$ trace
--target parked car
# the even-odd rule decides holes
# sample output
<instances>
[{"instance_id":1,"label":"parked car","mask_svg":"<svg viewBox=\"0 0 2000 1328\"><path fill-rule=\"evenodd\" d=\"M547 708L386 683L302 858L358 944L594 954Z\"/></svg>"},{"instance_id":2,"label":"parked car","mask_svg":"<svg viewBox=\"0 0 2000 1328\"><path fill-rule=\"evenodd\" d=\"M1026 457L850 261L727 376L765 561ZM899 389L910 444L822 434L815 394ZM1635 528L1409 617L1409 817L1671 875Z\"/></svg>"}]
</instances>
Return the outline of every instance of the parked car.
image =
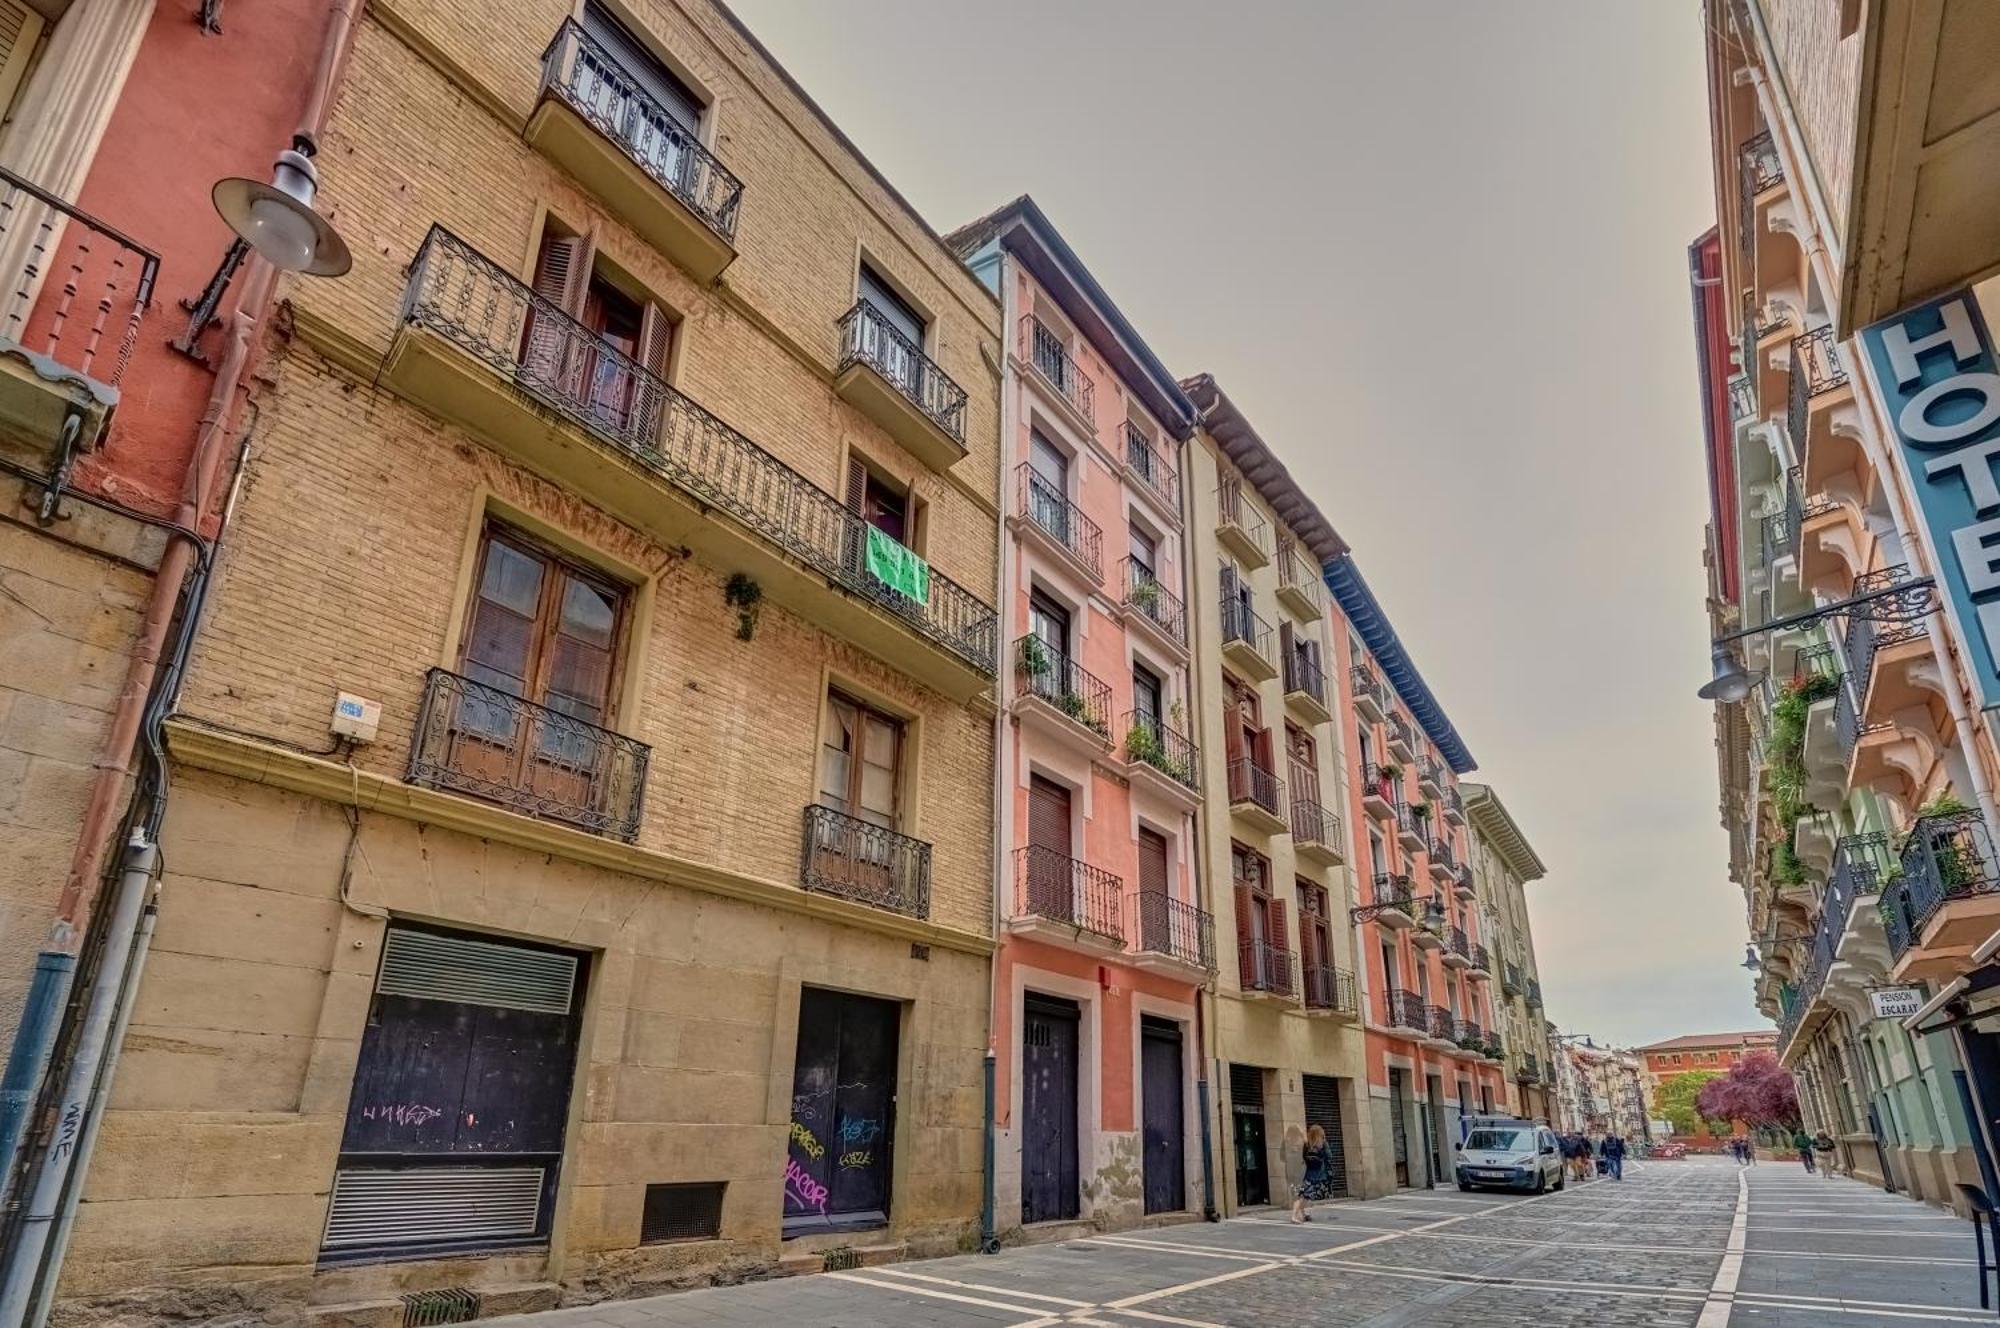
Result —
<instances>
[{"instance_id":1,"label":"parked car","mask_svg":"<svg viewBox=\"0 0 2000 1328\"><path fill-rule=\"evenodd\" d=\"M1483 1187L1500 1187L1542 1193L1550 1189L1562 1190L1565 1178L1563 1162L1554 1132L1526 1121L1484 1123L1470 1130L1456 1151L1455 1166L1458 1188L1467 1191Z\"/></svg>"}]
</instances>

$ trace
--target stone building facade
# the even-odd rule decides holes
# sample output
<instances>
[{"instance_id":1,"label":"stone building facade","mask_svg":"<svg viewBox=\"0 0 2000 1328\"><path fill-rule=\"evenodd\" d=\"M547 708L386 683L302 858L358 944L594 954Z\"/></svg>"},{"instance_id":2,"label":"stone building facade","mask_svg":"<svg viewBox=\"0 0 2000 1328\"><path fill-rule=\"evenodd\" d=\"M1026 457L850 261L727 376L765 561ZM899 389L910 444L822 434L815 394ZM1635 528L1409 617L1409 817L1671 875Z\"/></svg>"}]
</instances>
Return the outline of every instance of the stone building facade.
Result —
<instances>
[{"instance_id":1,"label":"stone building facade","mask_svg":"<svg viewBox=\"0 0 2000 1328\"><path fill-rule=\"evenodd\" d=\"M1461 782L1468 821L1472 874L1477 894L1476 905L1486 939L1489 982L1487 992L1504 1048L1508 1108L1525 1120L1553 1121L1556 1072L1524 886L1542 877L1546 869L1498 794L1489 784Z\"/></svg>"},{"instance_id":2,"label":"stone building facade","mask_svg":"<svg viewBox=\"0 0 2000 1328\"><path fill-rule=\"evenodd\" d=\"M952 1250L974 1239L979 1205L991 915L999 305L720 5L517 5L384 1L362 18L322 146L325 205L356 251L350 278L291 289L209 621L169 739L174 765L157 930L60 1293L75 1315L147 1298L161 1313L230 1306L262 1316L400 1322L406 1293L464 1287L498 1309L804 1265L839 1245L883 1256Z\"/></svg>"}]
</instances>

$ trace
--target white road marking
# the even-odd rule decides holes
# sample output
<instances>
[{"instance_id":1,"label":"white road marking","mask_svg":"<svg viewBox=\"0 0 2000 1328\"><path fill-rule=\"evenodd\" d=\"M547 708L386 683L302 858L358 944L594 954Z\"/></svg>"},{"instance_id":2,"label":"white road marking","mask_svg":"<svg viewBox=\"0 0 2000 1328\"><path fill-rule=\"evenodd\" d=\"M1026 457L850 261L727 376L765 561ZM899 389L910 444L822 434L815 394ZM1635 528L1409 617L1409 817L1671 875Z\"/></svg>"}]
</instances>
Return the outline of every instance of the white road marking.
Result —
<instances>
[{"instance_id":1,"label":"white road marking","mask_svg":"<svg viewBox=\"0 0 2000 1328\"><path fill-rule=\"evenodd\" d=\"M911 1271L895 1266L884 1266L871 1270L879 1274L953 1287L960 1290L986 1292L1080 1309L1095 1308L1093 1302L1029 1292L1017 1289L956 1280Z\"/></svg>"},{"instance_id":2,"label":"white road marking","mask_svg":"<svg viewBox=\"0 0 2000 1328\"><path fill-rule=\"evenodd\" d=\"M1727 1328L1731 1317L1731 1302L1741 1277L1747 1226L1749 1198L1746 1172L1739 1170L1737 1203L1726 1246L1695 1328Z\"/></svg>"},{"instance_id":3,"label":"white road marking","mask_svg":"<svg viewBox=\"0 0 2000 1328\"><path fill-rule=\"evenodd\" d=\"M821 1274L829 1278L921 1296L967 1304L1006 1310L1032 1317L1046 1317L1048 1311L1043 1307L1012 1304L986 1298L969 1296L845 1271L837 1271Z\"/></svg>"}]
</instances>

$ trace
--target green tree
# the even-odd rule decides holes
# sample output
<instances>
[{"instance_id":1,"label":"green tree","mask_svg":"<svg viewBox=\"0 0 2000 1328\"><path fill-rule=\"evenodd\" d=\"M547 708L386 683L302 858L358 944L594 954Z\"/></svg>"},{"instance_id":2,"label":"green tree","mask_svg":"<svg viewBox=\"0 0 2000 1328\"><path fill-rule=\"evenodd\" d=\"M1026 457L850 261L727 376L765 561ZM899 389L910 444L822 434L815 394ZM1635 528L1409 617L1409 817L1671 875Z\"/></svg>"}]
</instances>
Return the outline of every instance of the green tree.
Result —
<instances>
[{"instance_id":1,"label":"green tree","mask_svg":"<svg viewBox=\"0 0 2000 1328\"><path fill-rule=\"evenodd\" d=\"M1697 1131L1700 1114L1695 1103L1703 1087L1711 1081L1723 1077L1723 1072L1718 1070L1694 1070L1674 1075L1660 1081L1654 1103L1657 1114L1670 1122L1676 1133L1691 1134Z\"/></svg>"}]
</instances>

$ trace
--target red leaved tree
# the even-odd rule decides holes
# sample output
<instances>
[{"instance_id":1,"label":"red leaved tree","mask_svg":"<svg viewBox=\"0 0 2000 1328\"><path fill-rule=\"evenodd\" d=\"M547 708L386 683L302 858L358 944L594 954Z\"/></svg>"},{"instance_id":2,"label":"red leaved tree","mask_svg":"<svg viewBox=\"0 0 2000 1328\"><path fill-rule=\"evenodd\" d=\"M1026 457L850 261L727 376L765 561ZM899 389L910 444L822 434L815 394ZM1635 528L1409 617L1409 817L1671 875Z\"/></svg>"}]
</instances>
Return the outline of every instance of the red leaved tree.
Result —
<instances>
[{"instance_id":1,"label":"red leaved tree","mask_svg":"<svg viewBox=\"0 0 2000 1328\"><path fill-rule=\"evenodd\" d=\"M1797 1127L1801 1118L1793 1077L1770 1052L1757 1052L1745 1057L1724 1075L1704 1085L1697 1099L1697 1110L1708 1119L1739 1121L1754 1128Z\"/></svg>"}]
</instances>

